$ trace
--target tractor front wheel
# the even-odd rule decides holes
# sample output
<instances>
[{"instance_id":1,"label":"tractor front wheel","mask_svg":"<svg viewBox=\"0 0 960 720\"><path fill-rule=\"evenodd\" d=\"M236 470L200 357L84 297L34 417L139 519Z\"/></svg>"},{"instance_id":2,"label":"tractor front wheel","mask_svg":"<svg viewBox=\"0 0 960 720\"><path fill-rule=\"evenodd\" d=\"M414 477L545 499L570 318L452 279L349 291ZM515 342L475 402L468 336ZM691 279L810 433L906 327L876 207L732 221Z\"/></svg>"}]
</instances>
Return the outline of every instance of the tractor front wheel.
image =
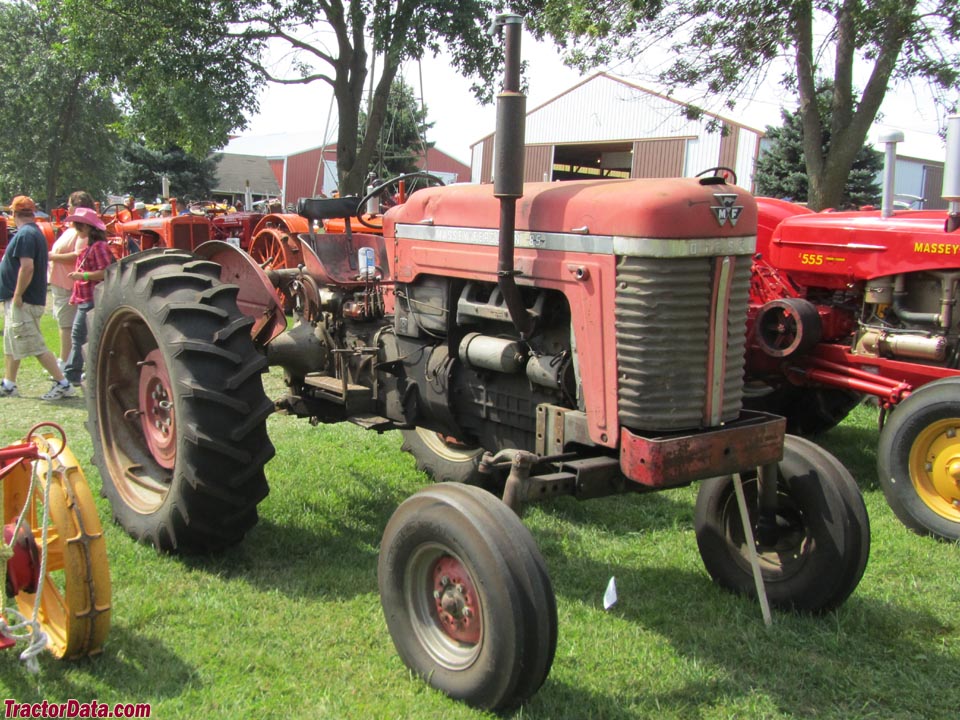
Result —
<instances>
[{"instance_id":1,"label":"tractor front wheel","mask_svg":"<svg viewBox=\"0 0 960 720\"><path fill-rule=\"evenodd\" d=\"M838 607L854 590L862 577L869 554L869 524L865 505L852 476L834 457L810 441L787 435L782 461L778 465L774 531L766 535L758 530L758 485L756 472L742 475L743 488L766 592L772 606L806 612L823 612ZM732 476L704 480L700 488L695 509L695 530L699 549L706 569L717 584L736 593L756 596L753 576Z\"/></svg>"},{"instance_id":2,"label":"tractor front wheel","mask_svg":"<svg viewBox=\"0 0 960 720\"><path fill-rule=\"evenodd\" d=\"M220 283L220 266L176 250L151 250L129 257L111 267L99 294L91 332L87 383L88 427L94 446L94 458L116 521L133 537L166 551L203 552L238 542L257 521L256 505L268 494L263 468L274 452L266 431L266 419L273 409L263 390L261 376L268 362L256 349L250 336L251 321L237 309L237 286Z\"/></svg>"},{"instance_id":3,"label":"tractor front wheel","mask_svg":"<svg viewBox=\"0 0 960 720\"><path fill-rule=\"evenodd\" d=\"M880 434L878 453L878 476L888 504L904 525L918 533L931 535L950 541L960 540L960 384L954 377L924 385L896 407Z\"/></svg>"},{"instance_id":4,"label":"tractor front wheel","mask_svg":"<svg viewBox=\"0 0 960 720\"><path fill-rule=\"evenodd\" d=\"M466 485L446 483L430 487L409 498L395 511L383 535L378 570L381 601L390 635L403 662L432 686L473 706L496 710L514 707L533 695L548 676L557 642L557 615L555 599L546 566L531 534L510 509L486 491Z\"/></svg>"}]
</instances>

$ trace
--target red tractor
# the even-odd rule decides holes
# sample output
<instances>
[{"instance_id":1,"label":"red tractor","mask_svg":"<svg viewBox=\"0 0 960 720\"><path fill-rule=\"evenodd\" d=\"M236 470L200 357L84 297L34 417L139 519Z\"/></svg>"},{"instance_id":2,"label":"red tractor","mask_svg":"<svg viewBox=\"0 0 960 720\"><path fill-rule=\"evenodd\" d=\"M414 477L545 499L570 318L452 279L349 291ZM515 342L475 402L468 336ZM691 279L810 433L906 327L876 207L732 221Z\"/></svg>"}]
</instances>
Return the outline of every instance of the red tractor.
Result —
<instances>
[{"instance_id":1,"label":"red tractor","mask_svg":"<svg viewBox=\"0 0 960 720\"><path fill-rule=\"evenodd\" d=\"M908 528L954 541L960 536L960 339L960 117L950 119L944 198L951 202L950 211L892 210L892 142L889 146L884 208L878 211L814 213L795 204L762 198L758 200L760 219L751 293L751 327L747 366L750 407L786 416L788 432L811 435L832 428L865 396L873 396L880 404L879 480L891 508Z\"/></svg>"},{"instance_id":2,"label":"red tractor","mask_svg":"<svg viewBox=\"0 0 960 720\"><path fill-rule=\"evenodd\" d=\"M384 216L383 234L300 234L301 267L267 271L227 243L210 243L193 253L161 248L133 255L111 266L100 288L90 337L86 395L94 455L115 519L134 537L168 551L206 551L238 542L257 521L257 505L268 493L263 467L275 452L267 434L267 417L277 411L324 423L348 421L378 432L397 428L420 466L440 482L410 497L395 511L382 537L378 573L386 625L404 662L432 685L471 704L493 709L514 706L534 694L550 672L557 640L557 609L546 562L516 511L525 503L566 494L583 498L661 490L702 480L695 512L696 536L705 567L718 585L738 593L766 596L777 607L818 613L839 606L858 585L869 555L869 523L857 486L838 460L808 441L784 436L784 419L742 410L744 348L757 207L750 194L718 178L522 184L524 97L519 91L519 17L505 16L507 76L499 101L496 184L423 189ZM342 198L301 200L298 207L309 229L326 219L355 215L365 201ZM288 392L273 402L265 396L261 375L269 365L282 367ZM296 321L288 330L276 288L297 299Z\"/></svg>"}]
</instances>

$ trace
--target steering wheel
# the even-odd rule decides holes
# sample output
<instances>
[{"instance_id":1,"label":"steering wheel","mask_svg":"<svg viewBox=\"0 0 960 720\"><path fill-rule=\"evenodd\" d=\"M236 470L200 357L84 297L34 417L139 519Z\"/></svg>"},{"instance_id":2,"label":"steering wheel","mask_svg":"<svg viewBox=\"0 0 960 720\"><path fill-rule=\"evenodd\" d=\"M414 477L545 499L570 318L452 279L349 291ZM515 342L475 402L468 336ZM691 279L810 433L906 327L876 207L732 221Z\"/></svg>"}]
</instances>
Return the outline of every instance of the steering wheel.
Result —
<instances>
[{"instance_id":1,"label":"steering wheel","mask_svg":"<svg viewBox=\"0 0 960 720\"><path fill-rule=\"evenodd\" d=\"M106 207L100 214L106 226L106 231L108 235L115 235L115 225L119 222L126 222L132 219L132 213L123 203L115 203Z\"/></svg>"},{"instance_id":2,"label":"steering wheel","mask_svg":"<svg viewBox=\"0 0 960 720\"><path fill-rule=\"evenodd\" d=\"M410 179L423 179L427 181L427 187L432 185L443 186L445 185L444 181L438 176L421 171L409 173L396 176L373 188L358 201L356 212L355 214L359 222L366 227L379 230L379 226L374 225L365 220L363 216L368 201L371 199L380 195L387 189L401 182Z\"/></svg>"},{"instance_id":3,"label":"steering wheel","mask_svg":"<svg viewBox=\"0 0 960 720\"><path fill-rule=\"evenodd\" d=\"M699 178L710 174L714 177L720 178L723 182L736 185L737 183L737 176L735 170L726 166L716 166L707 169L695 175L695 177Z\"/></svg>"},{"instance_id":4,"label":"steering wheel","mask_svg":"<svg viewBox=\"0 0 960 720\"><path fill-rule=\"evenodd\" d=\"M211 200L191 202L188 206L188 211L192 214L214 216L220 214L227 214L226 208L220 207L216 201Z\"/></svg>"}]
</instances>

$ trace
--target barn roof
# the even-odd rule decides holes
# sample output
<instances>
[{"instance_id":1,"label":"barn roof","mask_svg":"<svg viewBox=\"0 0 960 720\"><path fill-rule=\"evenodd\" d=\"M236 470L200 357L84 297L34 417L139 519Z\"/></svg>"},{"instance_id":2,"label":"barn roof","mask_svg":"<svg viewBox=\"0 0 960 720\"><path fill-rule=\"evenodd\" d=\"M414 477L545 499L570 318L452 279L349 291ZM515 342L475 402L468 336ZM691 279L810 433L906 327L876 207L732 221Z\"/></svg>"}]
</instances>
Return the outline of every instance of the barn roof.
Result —
<instances>
[{"instance_id":1,"label":"barn roof","mask_svg":"<svg viewBox=\"0 0 960 720\"><path fill-rule=\"evenodd\" d=\"M220 193L243 194L248 184L253 193L266 195L278 195L280 190L277 180L272 171L266 157L253 155L226 153L218 153L217 184L213 191Z\"/></svg>"}]
</instances>

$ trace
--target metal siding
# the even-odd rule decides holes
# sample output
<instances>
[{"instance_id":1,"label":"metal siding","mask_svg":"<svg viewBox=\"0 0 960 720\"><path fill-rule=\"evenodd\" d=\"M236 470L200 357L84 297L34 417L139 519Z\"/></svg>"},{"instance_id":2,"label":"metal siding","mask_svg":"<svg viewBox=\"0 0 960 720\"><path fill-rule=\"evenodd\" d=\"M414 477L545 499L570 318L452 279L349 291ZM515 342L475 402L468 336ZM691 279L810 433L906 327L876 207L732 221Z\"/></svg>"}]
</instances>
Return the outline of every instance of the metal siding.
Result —
<instances>
[{"instance_id":1,"label":"metal siding","mask_svg":"<svg viewBox=\"0 0 960 720\"><path fill-rule=\"evenodd\" d=\"M490 136L482 141L482 149L480 183L492 183L494 142L494 137Z\"/></svg>"},{"instance_id":2,"label":"metal siding","mask_svg":"<svg viewBox=\"0 0 960 720\"><path fill-rule=\"evenodd\" d=\"M483 143L478 143L472 147L470 182L475 183L480 183L481 181L482 160L484 145Z\"/></svg>"},{"instance_id":3,"label":"metal siding","mask_svg":"<svg viewBox=\"0 0 960 720\"><path fill-rule=\"evenodd\" d=\"M717 165L717 159L719 155L720 137L719 133L708 133L688 141L684 173L684 177L692 177L706 169Z\"/></svg>"},{"instance_id":4,"label":"metal siding","mask_svg":"<svg viewBox=\"0 0 960 720\"><path fill-rule=\"evenodd\" d=\"M942 199L944 174L944 167L940 165L924 165L923 172L924 181L923 185L924 209L948 209L948 202Z\"/></svg>"},{"instance_id":5,"label":"metal siding","mask_svg":"<svg viewBox=\"0 0 960 720\"><path fill-rule=\"evenodd\" d=\"M739 135L739 141L737 149L736 163L733 167L737 175L739 185L752 191L754 187L755 161L758 150L759 134L741 127Z\"/></svg>"},{"instance_id":6,"label":"metal siding","mask_svg":"<svg viewBox=\"0 0 960 720\"><path fill-rule=\"evenodd\" d=\"M554 153L554 149L552 145L533 146L528 145L525 149L525 159L524 182L539 182L552 179L552 169Z\"/></svg>"},{"instance_id":7,"label":"metal siding","mask_svg":"<svg viewBox=\"0 0 960 720\"><path fill-rule=\"evenodd\" d=\"M739 140L739 127L730 125L725 123L723 127L724 132L721 135L719 154L717 165L731 168L735 168L737 163L737 152Z\"/></svg>"},{"instance_id":8,"label":"metal siding","mask_svg":"<svg viewBox=\"0 0 960 720\"><path fill-rule=\"evenodd\" d=\"M470 168L463 163L449 155L435 148L429 148L427 152L427 158L425 163L421 161L418 163L418 167L434 172L450 173L456 175L458 181L465 181L470 175Z\"/></svg>"},{"instance_id":9,"label":"metal siding","mask_svg":"<svg viewBox=\"0 0 960 720\"><path fill-rule=\"evenodd\" d=\"M313 197L318 195L323 185L323 169L319 168L324 151L320 148L311 150L289 156L287 160L287 185L285 195L288 203L296 203L299 198Z\"/></svg>"},{"instance_id":10,"label":"metal siding","mask_svg":"<svg viewBox=\"0 0 960 720\"><path fill-rule=\"evenodd\" d=\"M634 141L633 146L633 158L631 172L631 177L638 178L651 178L674 177L682 175L684 168L684 156L687 139L675 139L640 141Z\"/></svg>"}]
</instances>

